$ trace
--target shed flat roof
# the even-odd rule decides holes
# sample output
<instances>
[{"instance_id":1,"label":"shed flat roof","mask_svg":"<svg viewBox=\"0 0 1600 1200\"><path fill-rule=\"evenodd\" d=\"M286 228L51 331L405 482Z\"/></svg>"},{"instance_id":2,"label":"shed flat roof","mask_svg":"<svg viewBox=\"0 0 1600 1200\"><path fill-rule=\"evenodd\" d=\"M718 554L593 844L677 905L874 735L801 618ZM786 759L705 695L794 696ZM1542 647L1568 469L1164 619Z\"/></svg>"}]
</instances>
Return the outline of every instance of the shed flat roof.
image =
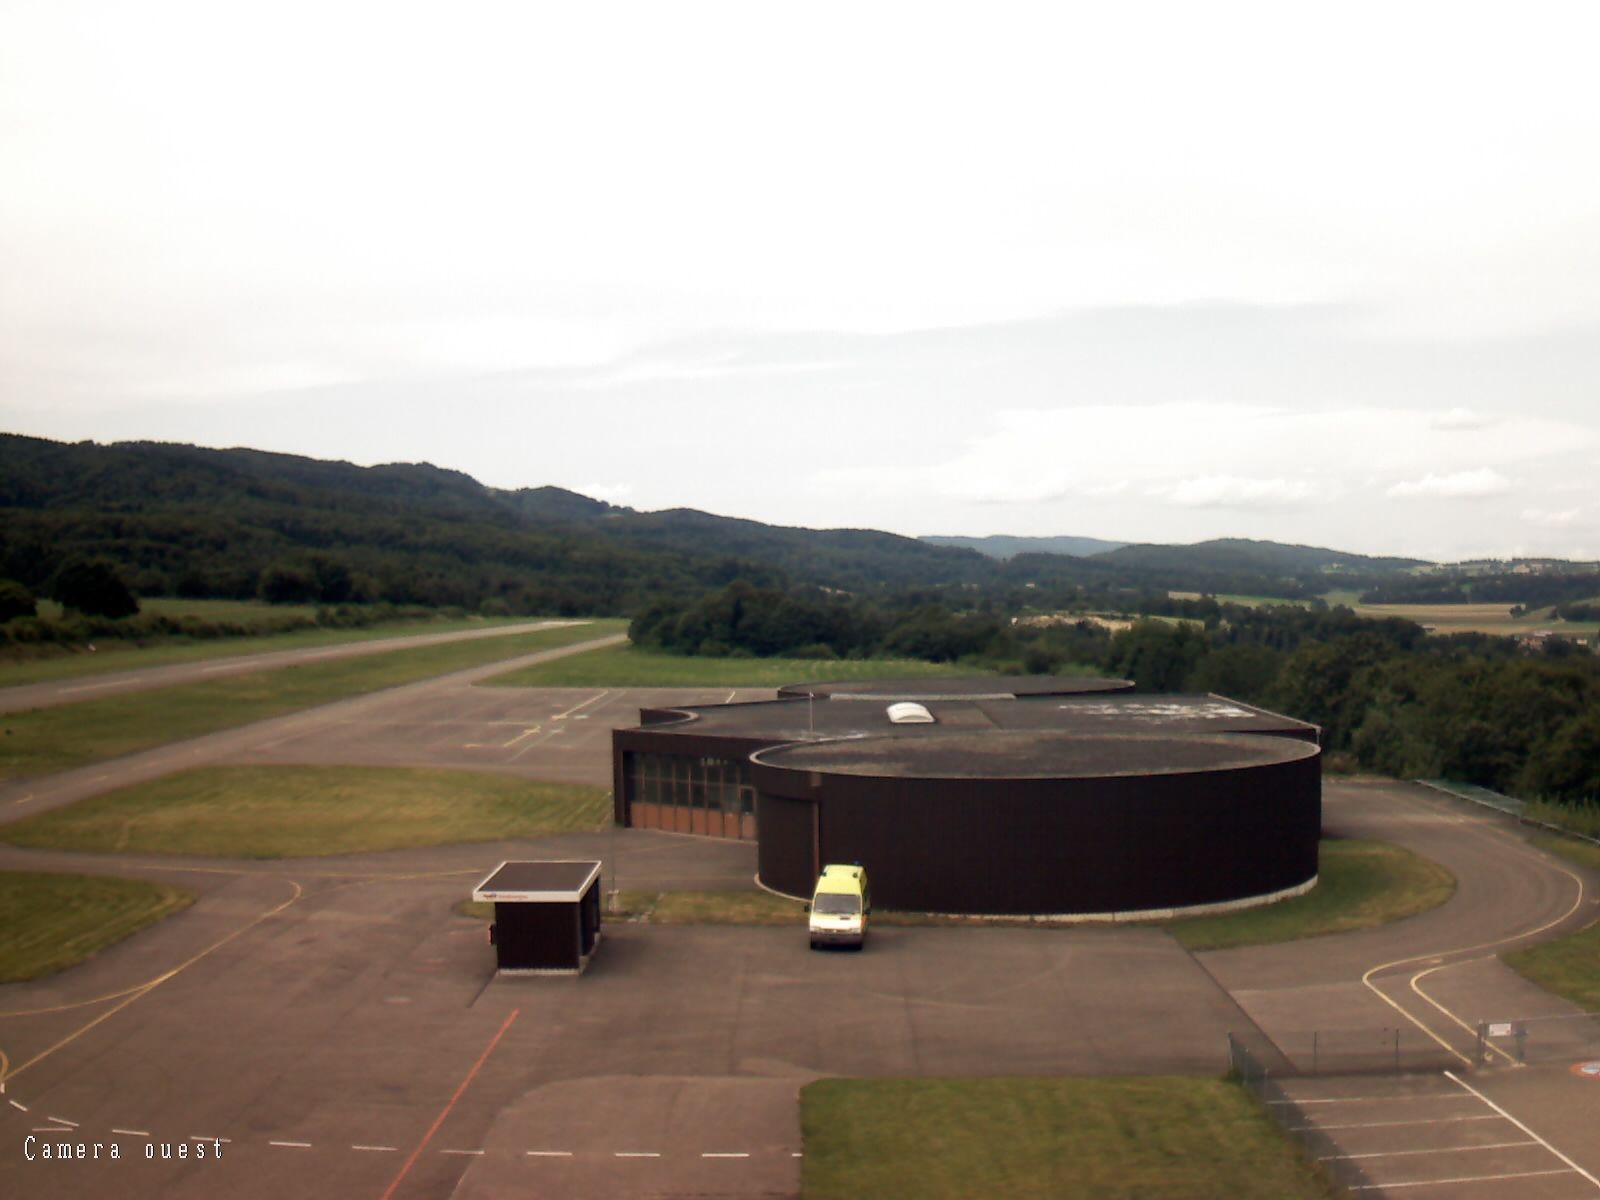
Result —
<instances>
[{"instance_id":1,"label":"shed flat roof","mask_svg":"<svg viewBox=\"0 0 1600 1200\"><path fill-rule=\"evenodd\" d=\"M479 901L510 902L577 902L600 873L601 863L597 860L557 860L539 861L513 860L503 862L474 888L473 899Z\"/></svg>"}]
</instances>

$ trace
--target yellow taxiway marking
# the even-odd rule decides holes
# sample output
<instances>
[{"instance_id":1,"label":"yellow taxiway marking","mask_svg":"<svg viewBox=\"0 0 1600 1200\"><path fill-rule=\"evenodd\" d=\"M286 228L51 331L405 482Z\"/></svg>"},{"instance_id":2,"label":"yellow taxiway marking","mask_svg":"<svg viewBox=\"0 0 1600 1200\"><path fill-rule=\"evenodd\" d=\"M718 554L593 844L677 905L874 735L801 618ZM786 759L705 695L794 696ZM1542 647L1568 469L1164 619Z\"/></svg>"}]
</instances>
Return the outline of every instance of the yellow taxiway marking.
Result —
<instances>
[{"instance_id":1,"label":"yellow taxiway marking","mask_svg":"<svg viewBox=\"0 0 1600 1200\"><path fill-rule=\"evenodd\" d=\"M9 1081L73 1042L116 1014L227 944L296 903L303 896L303 888L294 880L287 880L294 893L284 902L260 914L246 924L214 942L183 962L150 980L123 992L99 999L104 1000L122 997L119 1003L16 1067L8 1067L0 1077L0 1081ZM0 1017L35 1015L78 1008L96 1001L89 1001L24 1012L0 1013Z\"/></svg>"},{"instance_id":2,"label":"yellow taxiway marking","mask_svg":"<svg viewBox=\"0 0 1600 1200\"><path fill-rule=\"evenodd\" d=\"M1371 991L1449 1053L1470 1068L1472 1061L1450 1045L1428 1026L1387 995L1373 983L1372 977L1382 971L1411 964L1428 963L1446 955L1468 954L1481 950L1486 950L1540 934L1562 923L1581 908L1585 899L1585 888L1582 878L1573 872L1526 848L1522 843L1513 841L1510 845L1547 866L1552 866L1576 884L1577 894L1572 904L1559 916L1532 930L1527 930L1485 943L1415 955L1374 966L1362 975L1361 981ZM1476 1035L1476 1029L1418 987L1418 980L1447 967L1462 964L1458 962L1433 966L1412 976L1410 986L1415 993L1462 1028ZM1463 822L1468 833L1506 845L1501 839L1493 838L1472 823ZM1498 1048L1492 1048L1506 1057Z\"/></svg>"}]
</instances>

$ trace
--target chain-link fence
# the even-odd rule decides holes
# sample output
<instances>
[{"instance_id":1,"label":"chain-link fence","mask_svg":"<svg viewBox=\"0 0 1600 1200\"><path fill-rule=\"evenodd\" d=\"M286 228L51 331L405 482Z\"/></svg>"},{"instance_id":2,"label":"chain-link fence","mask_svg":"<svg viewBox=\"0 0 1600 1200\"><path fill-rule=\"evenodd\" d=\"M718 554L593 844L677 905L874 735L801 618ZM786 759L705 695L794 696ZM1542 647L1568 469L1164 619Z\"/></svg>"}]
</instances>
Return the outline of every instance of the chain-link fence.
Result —
<instances>
[{"instance_id":1,"label":"chain-link fence","mask_svg":"<svg viewBox=\"0 0 1600 1200\"><path fill-rule=\"evenodd\" d=\"M1319 1130L1281 1086L1280 1080L1300 1074L1291 1067L1285 1070L1275 1068L1274 1062L1287 1066L1286 1061L1271 1043L1256 1035L1228 1034L1229 1073L1254 1096L1286 1134L1298 1143L1308 1158L1321 1164L1336 1185L1346 1194L1365 1183L1365 1178L1355 1165L1339 1158L1339 1146L1329 1135Z\"/></svg>"}]
</instances>

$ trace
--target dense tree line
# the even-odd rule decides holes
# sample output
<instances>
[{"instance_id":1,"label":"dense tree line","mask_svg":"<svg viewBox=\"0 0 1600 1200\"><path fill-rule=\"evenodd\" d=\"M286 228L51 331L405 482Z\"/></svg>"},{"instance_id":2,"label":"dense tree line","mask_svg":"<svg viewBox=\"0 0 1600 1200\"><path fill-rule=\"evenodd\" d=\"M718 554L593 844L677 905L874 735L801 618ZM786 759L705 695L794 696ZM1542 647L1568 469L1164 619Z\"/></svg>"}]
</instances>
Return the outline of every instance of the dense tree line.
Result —
<instances>
[{"instance_id":1,"label":"dense tree line","mask_svg":"<svg viewBox=\"0 0 1600 1200\"><path fill-rule=\"evenodd\" d=\"M1015 673L1101 673L1131 679L1142 691L1217 692L1321 725L1325 749L1368 769L1397 776L1451 778L1527 797L1600 805L1600 657L1559 638L1531 651L1509 639L1477 634L1431 637L1413 621L1361 618L1347 608L1252 607L1197 600L1183 619L1144 618L1114 633L1092 619L1012 620L993 602L959 611L921 595L864 600L821 593L763 589L741 581L690 603L656 604L634 620L630 631L636 643L686 654L852 658L885 656L980 664Z\"/></svg>"},{"instance_id":2,"label":"dense tree line","mask_svg":"<svg viewBox=\"0 0 1600 1200\"><path fill-rule=\"evenodd\" d=\"M1539 573L1508 571L1470 575L1438 575L1398 576L1366 590L1360 597L1363 604L1444 604L1489 603L1515 605L1522 611L1600 598L1600 572L1574 569Z\"/></svg>"}]
</instances>

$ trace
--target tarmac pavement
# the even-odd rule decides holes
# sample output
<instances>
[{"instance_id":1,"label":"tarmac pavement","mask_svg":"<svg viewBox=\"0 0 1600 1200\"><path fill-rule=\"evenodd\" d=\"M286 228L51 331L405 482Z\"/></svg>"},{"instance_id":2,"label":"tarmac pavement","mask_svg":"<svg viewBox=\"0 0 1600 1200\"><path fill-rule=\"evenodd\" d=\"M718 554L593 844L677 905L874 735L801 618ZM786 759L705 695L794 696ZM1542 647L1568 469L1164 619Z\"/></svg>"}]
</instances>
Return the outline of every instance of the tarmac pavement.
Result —
<instances>
[{"instance_id":1,"label":"tarmac pavement","mask_svg":"<svg viewBox=\"0 0 1600 1200\"><path fill-rule=\"evenodd\" d=\"M1325 816L1330 833L1396 840L1454 870L1458 894L1438 910L1382 929L1291 945L1191 955L1154 928L875 928L863 954L810 953L802 929L606 925L600 950L582 979L497 979L482 922L457 916L452 907L503 858L600 856L610 887L753 887L754 845L633 830L269 864L0 851L0 867L125 873L182 880L201 894L193 908L50 980L0 987L0 1195L281 1196L713 1195L786 1196L798 1192L798 1088L818 1075L1220 1074L1229 1032L1275 1043L1284 1062L1305 1066L1308 1033L1324 1048L1396 1029L1483 1098L1442 1100L1490 1117L1453 1126L1491 1128L1505 1112L1552 1146L1549 1168L1509 1159L1488 1196L1549 1196L1600 1171L1600 1085L1562 1065L1474 1069L1478 1019L1571 1014L1497 964L1498 951L1593 920L1594 878L1533 850L1505 822L1404 785L1329 781ZM96 767L101 778L34 781L35 805L54 804L197 761L359 761L478 766L521 775L609 782L609 728L634 721L638 706L726 698L727 692L470 688L499 664ZM39 1145L119 1146L118 1160L42 1159ZM1398 1173L1369 1194L1420 1195L1431 1177ZM1461 1145L1434 1163L1452 1179L1488 1150ZM1405 1080L1363 1078L1345 1083L1404 1090ZM1453 1096L1462 1090L1436 1070L1424 1078Z\"/></svg>"}]
</instances>

